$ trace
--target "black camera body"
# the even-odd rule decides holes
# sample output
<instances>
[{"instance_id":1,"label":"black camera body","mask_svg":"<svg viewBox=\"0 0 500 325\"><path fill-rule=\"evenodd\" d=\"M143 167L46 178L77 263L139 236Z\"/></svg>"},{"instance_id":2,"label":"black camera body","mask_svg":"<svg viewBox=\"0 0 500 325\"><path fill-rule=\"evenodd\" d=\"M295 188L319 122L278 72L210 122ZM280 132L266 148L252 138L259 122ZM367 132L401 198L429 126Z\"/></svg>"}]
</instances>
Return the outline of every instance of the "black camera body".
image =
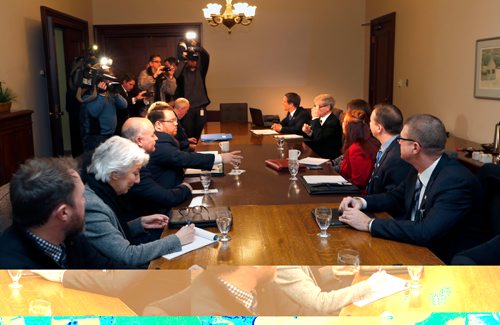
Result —
<instances>
[{"instance_id":1,"label":"black camera body","mask_svg":"<svg viewBox=\"0 0 500 325\"><path fill-rule=\"evenodd\" d=\"M109 74L107 74L105 70L98 64L94 64L96 65L86 67L83 74L81 85L83 87L92 87L98 84L103 81L117 81L117 78Z\"/></svg>"}]
</instances>

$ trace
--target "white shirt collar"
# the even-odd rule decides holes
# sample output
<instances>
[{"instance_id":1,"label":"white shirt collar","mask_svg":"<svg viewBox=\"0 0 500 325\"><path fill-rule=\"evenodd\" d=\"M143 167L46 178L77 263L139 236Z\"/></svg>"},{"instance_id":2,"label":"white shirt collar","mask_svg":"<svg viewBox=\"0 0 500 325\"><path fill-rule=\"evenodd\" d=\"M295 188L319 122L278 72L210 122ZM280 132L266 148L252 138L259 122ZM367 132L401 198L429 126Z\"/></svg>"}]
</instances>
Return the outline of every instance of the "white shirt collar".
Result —
<instances>
[{"instance_id":1,"label":"white shirt collar","mask_svg":"<svg viewBox=\"0 0 500 325\"><path fill-rule=\"evenodd\" d=\"M331 112L322 117L320 119L321 124L323 124L326 120L331 114Z\"/></svg>"},{"instance_id":2,"label":"white shirt collar","mask_svg":"<svg viewBox=\"0 0 500 325\"><path fill-rule=\"evenodd\" d=\"M418 176L424 188L426 187L435 168L439 162L442 156L441 156L433 162L429 167L422 172L423 173L418 174ZM422 193L424 192L423 190Z\"/></svg>"}]
</instances>

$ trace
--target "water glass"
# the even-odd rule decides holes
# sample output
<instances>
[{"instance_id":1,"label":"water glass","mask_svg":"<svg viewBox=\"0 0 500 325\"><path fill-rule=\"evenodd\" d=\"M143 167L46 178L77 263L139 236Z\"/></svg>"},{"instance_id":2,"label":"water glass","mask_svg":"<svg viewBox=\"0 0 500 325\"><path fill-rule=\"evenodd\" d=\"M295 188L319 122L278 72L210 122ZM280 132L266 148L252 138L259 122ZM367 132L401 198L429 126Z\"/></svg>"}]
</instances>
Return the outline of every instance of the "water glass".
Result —
<instances>
[{"instance_id":1,"label":"water glass","mask_svg":"<svg viewBox=\"0 0 500 325\"><path fill-rule=\"evenodd\" d=\"M318 225L321 231L320 233L317 233L317 237L318 236L322 238L326 238L330 236L331 235L326 232L328 228L329 228L332 217L332 210L331 208L323 207L319 207L314 210L315 218Z\"/></svg>"},{"instance_id":2,"label":"water glass","mask_svg":"<svg viewBox=\"0 0 500 325\"><path fill-rule=\"evenodd\" d=\"M232 216L230 211L228 210L220 210L216 211L216 220L217 226L222 235L219 239L219 241L224 242L231 240L231 237L227 235L231 226L232 220Z\"/></svg>"},{"instance_id":3,"label":"water glass","mask_svg":"<svg viewBox=\"0 0 500 325\"><path fill-rule=\"evenodd\" d=\"M29 315L32 316L51 316L52 314L51 303L48 301L41 299L36 299L29 302Z\"/></svg>"},{"instance_id":4,"label":"water glass","mask_svg":"<svg viewBox=\"0 0 500 325\"><path fill-rule=\"evenodd\" d=\"M188 225L192 222L191 221L190 207L181 207L183 208L179 208L178 210L180 214L186 221Z\"/></svg>"},{"instance_id":5,"label":"water glass","mask_svg":"<svg viewBox=\"0 0 500 325\"><path fill-rule=\"evenodd\" d=\"M200 175L201 184L202 184L204 191L204 193L208 193L211 181L211 172L209 171L202 171Z\"/></svg>"},{"instance_id":6,"label":"water glass","mask_svg":"<svg viewBox=\"0 0 500 325\"><path fill-rule=\"evenodd\" d=\"M282 150L284 149L285 139L282 137L276 137L276 141L278 149L278 150Z\"/></svg>"},{"instance_id":7,"label":"water glass","mask_svg":"<svg viewBox=\"0 0 500 325\"><path fill-rule=\"evenodd\" d=\"M413 265L414 266L409 266L407 267L409 275L410 275L411 281L410 287L413 289L416 289L421 287L421 285L419 281L421 277L423 269L423 266L419 266Z\"/></svg>"},{"instance_id":8,"label":"water glass","mask_svg":"<svg viewBox=\"0 0 500 325\"><path fill-rule=\"evenodd\" d=\"M11 278L13 282L9 284L9 287L14 289L18 289L22 287L22 286L19 282L20 278L22 277L23 271L24 270L8 270L8 273Z\"/></svg>"},{"instance_id":9,"label":"water glass","mask_svg":"<svg viewBox=\"0 0 500 325\"><path fill-rule=\"evenodd\" d=\"M238 159L236 160L231 161L231 163L233 166L233 168L231 172L230 171L230 175L240 175L241 173L241 171L239 169L241 162L242 161Z\"/></svg>"},{"instance_id":10,"label":"water glass","mask_svg":"<svg viewBox=\"0 0 500 325\"><path fill-rule=\"evenodd\" d=\"M292 181L298 180L296 176L297 176L299 169L299 164L298 160L288 160L288 168L291 176L290 180L294 180Z\"/></svg>"},{"instance_id":11,"label":"water glass","mask_svg":"<svg viewBox=\"0 0 500 325\"><path fill-rule=\"evenodd\" d=\"M359 252L353 249L347 249L341 249L338 251L337 260L338 263L344 265L353 267L352 268L352 272L354 273L358 272L360 267L360 263Z\"/></svg>"}]
</instances>

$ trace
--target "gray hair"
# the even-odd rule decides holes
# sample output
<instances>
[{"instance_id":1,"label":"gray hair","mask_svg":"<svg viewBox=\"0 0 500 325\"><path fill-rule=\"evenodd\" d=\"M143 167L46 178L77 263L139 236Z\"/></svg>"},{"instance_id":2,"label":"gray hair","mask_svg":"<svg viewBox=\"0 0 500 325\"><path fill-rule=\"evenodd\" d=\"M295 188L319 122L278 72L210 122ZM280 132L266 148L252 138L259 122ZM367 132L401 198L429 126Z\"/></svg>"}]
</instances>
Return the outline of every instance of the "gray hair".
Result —
<instances>
[{"instance_id":1,"label":"gray hair","mask_svg":"<svg viewBox=\"0 0 500 325\"><path fill-rule=\"evenodd\" d=\"M322 104L325 105L329 105L330 107L330 111L332 111L335 106L335 100L332 95L328 94L320 94L314 98L314 102L321 101Z\"/></svg>"},{"instance_id":2,"label":"gray hair","mask_svg":"<svg viewBox=\"0 0 500 325\"><path fill-rule=\"evenodd\" d=\"M149 161L149 156L143 149L138 147L134 142L119 136L114 136L109 139L97 147L92 157L92 161L87 171L94 174L96 179L103 182L107 182L110 180L112 172L116 172L123 174L129 171L133 167L139 163L143 168Z\"/></svg>"},{"instance_id":3,"label":"gray hair","mask_svg":"<svg viewBox=\"0 0 500 325\"><path fill-rule=\"evenodd\" d=\"M426 114L418 114L420 115L415 115L408 118L405 124L407 127L408 137L419 143L424 153L431 155L439 155L444 152L447 138L445 126L440 119L432 115Z\"/></svg>"},{"instance_id":4,"label":"gray hair","mask_svg":"<svg viewBox=\"0 0 500 325\"><path fill-rule=\"evenodd\" d=\"M176 109L180 109L184 108L190 104L189 100L185 99L187 98L180 97L176 99L174 103L174 108Z\"/></svg>"}]
</instances>

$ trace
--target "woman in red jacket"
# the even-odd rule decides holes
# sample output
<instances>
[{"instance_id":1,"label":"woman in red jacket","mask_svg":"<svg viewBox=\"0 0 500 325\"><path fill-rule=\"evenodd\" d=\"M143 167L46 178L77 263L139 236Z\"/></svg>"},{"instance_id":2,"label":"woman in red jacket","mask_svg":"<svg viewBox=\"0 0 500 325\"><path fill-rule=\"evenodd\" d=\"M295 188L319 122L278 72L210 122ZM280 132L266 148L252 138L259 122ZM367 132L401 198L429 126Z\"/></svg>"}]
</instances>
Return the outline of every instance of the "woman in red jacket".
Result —
<instances>
[{"instance_id":1,"label":"woman in red jacket","mask_svg":"<svg viewBox=\"0 0 500 325\"><path fill-rule=\"evenodd\" d=\"M363 121L367 119L366 113L360 110L352 110L347 112L343 122L344 142L343 150L344 152L344 158L340 166L339 174L358 187L364 193L371 176L375 162L376 155L380 147L379 143L372 135L369 126Z\"/></svg>"}]
</instances>

